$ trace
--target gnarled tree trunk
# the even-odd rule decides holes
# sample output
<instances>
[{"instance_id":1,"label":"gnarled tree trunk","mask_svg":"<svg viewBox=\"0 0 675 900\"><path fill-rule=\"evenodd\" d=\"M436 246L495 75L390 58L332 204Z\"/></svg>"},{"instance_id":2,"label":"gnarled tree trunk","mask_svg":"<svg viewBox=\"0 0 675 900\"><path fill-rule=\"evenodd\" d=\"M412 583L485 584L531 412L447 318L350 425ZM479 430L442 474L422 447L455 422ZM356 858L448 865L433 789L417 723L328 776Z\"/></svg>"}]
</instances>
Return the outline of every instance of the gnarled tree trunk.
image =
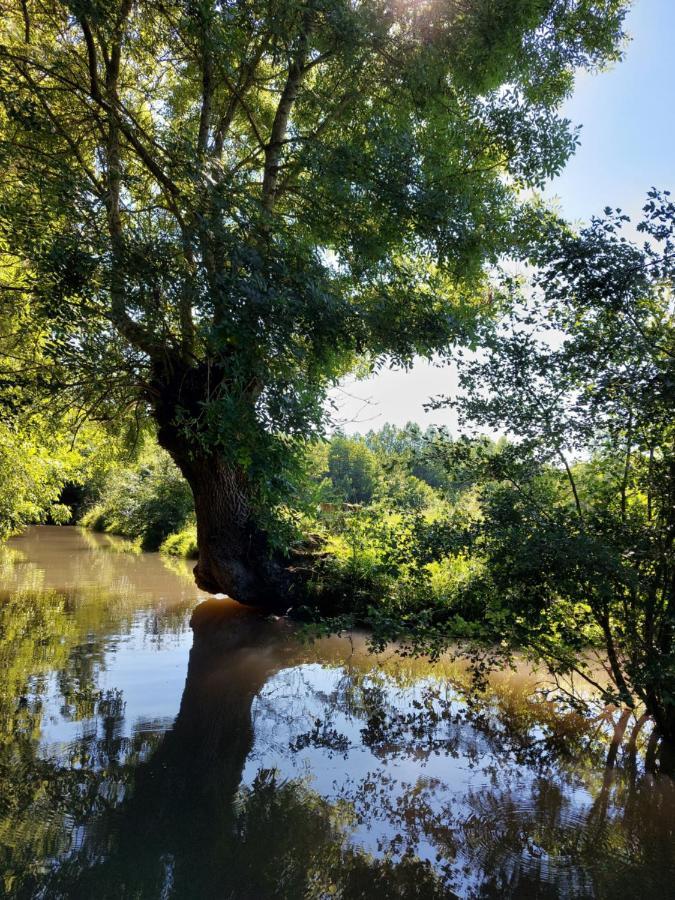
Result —
<instances>
[{"instance_id":1,"label":"gnarled tree trunk","mask_svg":"<svg viewBox=\"0 0 675 900\"><path fill-rule=\"evenodd\" d=\"M251 508L250 486L245 472L240 467L235 467L216 453L205 457L197 457L178 463L193 491L197 524L199 559L194 571L198 586L212 593L222 592L242 603L273 608L287 605L291 594L292 577L286 565L270 547L267 535L255 523Z\"/></svg>"},{"instance_id":2,"label":"gnarled tree trunk","mask_svg":"<svg viewBox=\"0 0 675 900\"><path fill-rule=\"evenodd\" d=\"M205 450L175 425L177 409L185 410L197 420L200 406L207 394L207 381L204 372L197 368L176 368L169 377L158 378L154 400L159 443L170 454L189 484L193 494L195 507L199 556L194 572L198 586L209 593L223 593L243 604L276 609L286 609L293 597L294 578L285 559L271 548L267 533L256 524L252 503L253 487L244 469L227 459L225 453L220 449Z\"/></svg>"}]
</instances>

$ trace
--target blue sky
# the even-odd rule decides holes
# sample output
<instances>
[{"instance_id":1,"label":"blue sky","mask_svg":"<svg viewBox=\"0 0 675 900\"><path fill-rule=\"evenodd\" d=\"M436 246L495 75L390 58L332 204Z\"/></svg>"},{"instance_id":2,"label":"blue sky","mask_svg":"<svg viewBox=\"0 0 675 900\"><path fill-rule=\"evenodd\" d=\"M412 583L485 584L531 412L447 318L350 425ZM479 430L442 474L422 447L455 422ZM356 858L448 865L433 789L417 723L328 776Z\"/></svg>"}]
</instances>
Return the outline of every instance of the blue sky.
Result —
<instances>
[{"instance_id":1,"label":"blue sky","mask_svg":"<svg viewBox=\"0 0 675 900\"><path fill-rule=\"evenodd\" d=\"M631 37L623 61L607 71L594 75L583 73L579 76L574 95L564 106L564 114L575 123L582 123L581 145L561 176L552 183L546 194L560 197L562 211L571 219L586 219L607 205L620 206L632 215L639 213L644 195L651 185L675 189L675 119L673 115L673 96L675 85L675 0L635 0L627 21L627 29Z\"/></svg>"},{"instance_id":2,"label":"blue sky","mask_svg":"<svg viewBox=\"0 0 675 900\"><path fill-rule=\"evenodd\" d=\"M633 217L638 216L647 191L652 186L675 190L675 0L634 0L626 25L630 38L623 61L607 71L596 74L582 73L578 78L574 94L563 107L563 114L575 124L582 124L581 145L563 173L548 186L545 196L556 201L562 214L574 221L585 221L608 205L621 208ZM420 363L410 372L386 372L369 381L346 385L347 394L337 393L345 430L351 432L365 431L388 421L400 425L411 419L425 425L431 422L456 425L450 415L424 413L423 404L432 394L452 392L454 380L450 371Z\"/></svg>"}]
</instances>

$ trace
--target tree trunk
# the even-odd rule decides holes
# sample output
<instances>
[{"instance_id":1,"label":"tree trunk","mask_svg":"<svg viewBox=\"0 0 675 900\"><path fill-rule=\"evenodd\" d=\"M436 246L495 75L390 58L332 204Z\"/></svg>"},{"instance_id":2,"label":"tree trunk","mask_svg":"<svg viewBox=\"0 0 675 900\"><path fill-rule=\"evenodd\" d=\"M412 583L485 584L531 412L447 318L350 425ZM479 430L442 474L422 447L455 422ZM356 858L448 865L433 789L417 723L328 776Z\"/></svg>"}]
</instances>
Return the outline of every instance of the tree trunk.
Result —
<instances>
[{"instance_id":1,"label":"tree trunk","mask_svg":"<svg viewBox=\"0 0 675 900\"><path fill-rule=\"evenodd\" d=\"M198 366L181 366L174 360L168 372L159 368L154 380L153 403L159 443L171 456L188 482L193 493L197 525L198 561L194 570L197 586L210 593L223 593L243 604L285 611L292 599L294 578L283 556L271 549L267 534L256 524L253 508L253 485L244 469L228 460L222 450L201 448L198 434L192 442L188 433L176 426L177 412L184 411L197 422L210 392L223 374Z\"/></svg>"},{"instance_id":2,"label":"tree trunk","mask_svg":"<svg viewBox=\"0 0 675 900\"><path fill-rule=\"evenodd\" d=\"M78 876L78 891L70 896L112 896L106 889L111 883L122 886L121 896L235 897L252 899L261 895L248 890L250 875L239 861L237 792L254 739L252 703L266 682L294 660L294 649L277 623L265 622L255 615L212 600L197 605L191 621L194 636L180 708L176 720L148 759L134 770L129 791L120 805L102 817L96 829L90 829L81 852L88 862ZM159 890L168 883L173 890Z\"/></svg>"},{"instance_id":3,"label":"tree trunk","mask_svg":"<svg viewBox=\"0 0 675 900\"><path fill-rule=\"evenodd\" d=\"M654 761L658 758L660 771L675 775L675 708L670 704L666 705L648 697L647 710L654 722L654 726L647 751L647 755L651 760L652 771L654 766Z\"/></svg>"},{"instance_id":4,"label":"tree trunk","mask_svg":"<svg viewBox=\"0 0 675 900\"><path fill-rule=\"evenodd\" d=\"M254 522L251 507L251 492L247 477L241 468L234 467L215 453L203 458L197 457L180 466L191 487L195 503L199 557L194 572L198 586L211 593L223 593L242 603L271 608L287 607L291 595L292 577L284 563L270 548L267 536Z\"/></svg>"}]
</instances>

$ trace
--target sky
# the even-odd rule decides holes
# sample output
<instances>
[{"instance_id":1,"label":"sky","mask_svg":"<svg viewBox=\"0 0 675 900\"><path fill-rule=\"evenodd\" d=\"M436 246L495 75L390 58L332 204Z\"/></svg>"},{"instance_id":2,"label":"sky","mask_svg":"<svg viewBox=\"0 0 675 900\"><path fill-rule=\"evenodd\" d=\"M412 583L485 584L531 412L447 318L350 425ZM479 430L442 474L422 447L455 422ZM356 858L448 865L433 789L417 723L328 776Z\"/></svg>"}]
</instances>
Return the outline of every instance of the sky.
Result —
<instances>
[{"instance_id":1,"label":"sky","mask_svg":"<svg viewBox=\"0 0 675 900\"><path fill-rule=\"evenodd\" d=\"M544 195L556 203L563 216L574 222L588 221L592 215L601 213L606 206L620 207L633 218L637 218L650 186L675 190L675 118L673 107L675 88L675 0L635 0L625 23L630 38L623 60L611 69L597 74L580 73L574 92L561 111L575 125L582 125L580 146L561 175L548 185ZM457 385L452 371L420 361L410 372L386 371L367 381L347 383L333 394L339 409L336 422L348 433L364 432L390 422L399 426L414 420L421 425L444 424L456 433L458 425L449 411L426 413L422 405L433 395L451 394Z\"/></svg>"}]
</instances>

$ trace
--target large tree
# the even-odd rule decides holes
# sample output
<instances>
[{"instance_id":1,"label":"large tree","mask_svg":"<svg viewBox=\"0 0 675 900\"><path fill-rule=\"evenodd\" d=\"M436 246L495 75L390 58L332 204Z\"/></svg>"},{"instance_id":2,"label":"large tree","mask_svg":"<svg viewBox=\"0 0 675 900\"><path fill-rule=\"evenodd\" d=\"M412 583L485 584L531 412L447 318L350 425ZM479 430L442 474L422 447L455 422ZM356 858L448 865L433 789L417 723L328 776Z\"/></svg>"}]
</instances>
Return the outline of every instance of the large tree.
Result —
<instances>
[{"instance_id":1,"label":"large tree","mask_svg":"<svg viewBox=\"0 0 675 900\"><path fill-rule=\"evenodd\" d=\"M22 374L31 388L104 418L133 407L154 417L159 438L189 482L195 498L200 556L195 575L201 587L255 603L289 587L285 571L272 557L263 513L283 481L294 444L321 428L325 388L366 354L373 365L441 350L466 333L490 297L481 287L484 263L511 247L520 191L556 173L574 148L575 133L555 112L578 67L595 67L618 56L624 0L221 0L0 0L0 240L0 252L21 278L4 285L3 302L27 304L49 366L37 373L27 352Z\"/></svg>"}]
</instances>

